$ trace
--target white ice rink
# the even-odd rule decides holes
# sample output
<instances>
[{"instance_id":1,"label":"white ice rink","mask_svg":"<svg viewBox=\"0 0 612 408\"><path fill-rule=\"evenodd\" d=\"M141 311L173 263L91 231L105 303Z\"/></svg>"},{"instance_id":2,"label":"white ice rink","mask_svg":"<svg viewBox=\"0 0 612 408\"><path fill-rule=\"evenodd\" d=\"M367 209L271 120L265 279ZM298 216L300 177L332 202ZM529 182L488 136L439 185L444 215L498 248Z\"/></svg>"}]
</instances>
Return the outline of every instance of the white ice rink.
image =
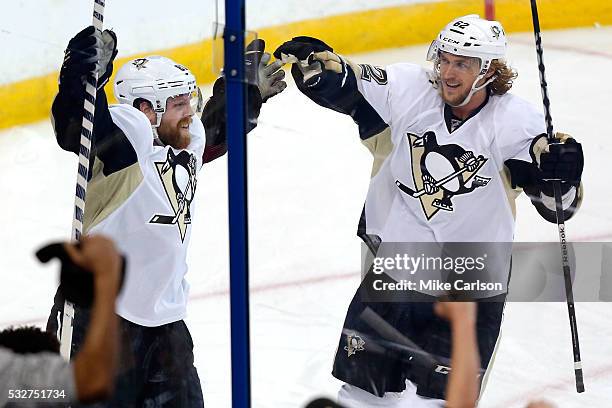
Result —
<instances>
[{"instance_id":1,"label":"white ice rink","mask_svg":"<svg viewBox=\"0 0 612 408\"><path fill-rule=\"evenodd\" d=\"M299 407L316 395L334 396L340 384L329 374L345 312L360 278L360 244L355 232L368 184L371 162L369 152L360 144L356 127L349 118L320 108L299 93L290 78L290 88L263 106L259 126L249 136L249 164L252 382L254 407ZM0 204L4 217L0 234L0 299L0 328L17 324L44 324L56 286L57 265L41 267L33 257L33 250L48 240L69 239L77 159L56 146L49 121L0 132ZM576 308L585 378L586 393L575 393L571 341L565 303L515 303L507 304L499 349L491 377L480 406L489 408L524 407L526 401L543 396L562 407L612 407L612 303L579 303ZM609 124L611 111L612 27L546 32L542 34L555 129L572 134L582 142L586 159L584 173L585 199L578 215L566 224L570 240L605 241L612 239L612 225L609 163L612 157ZM196 363L200 374L207 408L230 407L230 370L227 223L227 161L225 157L205 167L199 178L188 276L192 289L187 321L194 339ZM510 36L509 61L520 73L513 92L542 107L532 35L522 34ZM556 241L556 226L543 221L525 198L518 199L516 240L521 241ZM356 61L383 65L399 61L424 62L426 45L352 57Z\"/></svg>"}]
</instances>

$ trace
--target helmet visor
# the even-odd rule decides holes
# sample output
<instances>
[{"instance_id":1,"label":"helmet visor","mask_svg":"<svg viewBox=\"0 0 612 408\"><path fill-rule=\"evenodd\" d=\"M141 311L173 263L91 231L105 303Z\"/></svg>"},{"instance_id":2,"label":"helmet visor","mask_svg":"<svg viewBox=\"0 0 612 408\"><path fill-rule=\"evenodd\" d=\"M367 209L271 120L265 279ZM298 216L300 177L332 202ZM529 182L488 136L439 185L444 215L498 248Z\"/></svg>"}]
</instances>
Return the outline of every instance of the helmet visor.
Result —
<instances>
[{"instance_id":1,"label":"helmet visor","mask_svg":"<svg viewBox=\"0 0 612 408\"><path fill-rule=\"evenodd\" d=\"M438 48L437 40L433 40L430 46L429 47L427 54L427 61L436 61L438 56L438 52L439 46Z\"/></svg>"},{"instance_id":2,"label":"helmet visor","mask_svg":"<svg viewBox=\"0 0 612 408\"><path fill-rule=\"evenodd\" d=\"M190 104L193 112L199 116L200 116L203 110L203 104L204 106L202 94L199 87L197 85L195 89L195 90L191 91L190 94Z\"/></svg>"}]
</instances>

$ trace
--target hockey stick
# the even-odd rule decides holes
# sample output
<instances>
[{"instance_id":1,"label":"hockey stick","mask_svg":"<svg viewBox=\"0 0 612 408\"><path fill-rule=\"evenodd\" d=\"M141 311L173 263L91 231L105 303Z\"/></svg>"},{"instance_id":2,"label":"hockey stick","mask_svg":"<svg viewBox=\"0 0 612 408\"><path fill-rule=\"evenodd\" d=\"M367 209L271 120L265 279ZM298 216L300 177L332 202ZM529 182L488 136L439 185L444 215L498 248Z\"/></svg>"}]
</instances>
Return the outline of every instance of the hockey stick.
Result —
<instances>
[{"instance_id":1,"label":"hockey stick","mask_svg":"<svg viewBox=\"0 0 612 408\"><path fill-rule=\"evenodd\" d=\"M568 312L572 339L576 388L578 393L584 392L584 387L582 365L580 354L578 333L576 319L568 252L564 221L565 223L562 201L561 185L559 180L552 181L554 192L556 207L556 215L560 241L561 259L564 277ZM530 0L536 49L537 55L540 80L545 116L547 136L549 143L556 143L553 133L553 127L546 81L545 76L545 68L543 60L543 50L541 42L541 34L536 0Z\"/></svg>"},{"instance_id":2,"label":"hockey stick","mask_svg":"<svg viewBox=\"0 0 612 408\"><path fill-rule=\"evenodd\" d=\"M98 75L96 71L87 76L85 91L84 106L84 111L82 122L75 198L74 213L72 225L72 240L79 241L81 238L83 227L83 219L90 161L91 141L93 131ZM66 359L70 359L72 339L74 315L74 306L71 302L65 301L61 329L60 352ZM92 25L98 30L102 30L105 0L94 0L93 19Z\"/></svg>"},{"instance_id":3,"label":"hockey stick","mask_svg":"<svg viewBox=\"0 0 612 408\"><path fill-rule=\"evenodd\" d=\"M396 180L395 184L405 193L413 197L414 198L418 198L426 193L426 189L424 188L420 190L416 191L413 190L399 181L400 180ZM458 170L446 176L434 184L435 187L439 187L447 183L459 175L463 173L469 169L466 165ZM481 162L484 160L483 156L479 156L476 160Z\"/></svg>"}]
</instances>

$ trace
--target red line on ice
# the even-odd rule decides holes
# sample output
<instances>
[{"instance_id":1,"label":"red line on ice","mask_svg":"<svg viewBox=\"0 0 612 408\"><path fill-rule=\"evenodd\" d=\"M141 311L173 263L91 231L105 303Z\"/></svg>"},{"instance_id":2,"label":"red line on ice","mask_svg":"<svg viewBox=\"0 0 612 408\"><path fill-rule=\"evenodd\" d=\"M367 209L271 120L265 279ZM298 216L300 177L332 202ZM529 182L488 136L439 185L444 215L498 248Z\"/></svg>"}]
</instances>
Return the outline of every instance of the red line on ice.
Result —
<instances>
[{"instance_id":1,"label":"red line on ice","mask_svg":"<svg viewBox=\"0 0 612 408\"><path fill-rule=\"evenodd\" d=\"M354 272L308 278L298 280L256 285L250 286L249 293L252 294L266 292L280 289L293 288L297 288L301 286L311 285L342 280L352 278L358 279L359 275L359 271ZM189 302L208 300L211 298L229 296L229 288L219 290L194 294L189 298ZM11 326L37 325L46 323L47 317L40 317L16 321L0 322L0 329Z\"/></svg>"},{"instance_id":2,"label":"red line on ice","mask_svg":"<svg viewBox=\"0 0 612 408\"><path fill-rule=\"evenodd\" d=\"M359 272L352 272L336 275L321 276L299 280L273 283L270 284L256 285L250 287L249 293L260 293L278 289L293 288L305 285L319 284L326 282L342 280L359 276ZM205 300L216 297L229 295L229 289L224 289L212 292L206 292L190 296L190 301Z\"/></svg>"},{"instance_id":3,"label":"red line on ice","mask_svg":"<svg viewBox=\"0 0 612 408\"><path fill-rule=\"evenodd\" d=\"M314 285L327 282L340 281L346 279L359 277L359 270L354 272L344 273L340 274L314 277L290 281L261 284L251 286L249 292L252 294L284 289L293 289L301 286ZM217 297L229 296L229 289L225 288L213 291L198 293L191 295L189 299L192 302L202 301ZM2 322L0 322L0 329L10 326L37 325L46 323L47 317L39 317L30 319ZM571 242L582 242L597 241L612 238L612 232L606 232L597 234L581 236L568 240Z\"/></svg>"}]
</instances>

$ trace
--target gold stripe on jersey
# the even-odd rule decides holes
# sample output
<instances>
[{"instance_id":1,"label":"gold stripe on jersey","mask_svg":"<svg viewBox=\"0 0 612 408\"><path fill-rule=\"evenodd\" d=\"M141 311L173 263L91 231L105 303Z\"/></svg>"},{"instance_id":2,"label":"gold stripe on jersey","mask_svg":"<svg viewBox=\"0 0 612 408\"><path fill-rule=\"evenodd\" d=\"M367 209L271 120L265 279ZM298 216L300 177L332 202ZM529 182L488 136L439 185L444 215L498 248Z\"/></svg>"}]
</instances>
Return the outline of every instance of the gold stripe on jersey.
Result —
<instances>
[{"instance_id":1,"label":"gold stripe on jersey","mask_svg":"<svg viewBox=\"0 0 612 408\"><path fill-rule=\"evenodd\" d=\"M518 196L523 192L522 188L518 187L514 189L511 186L511 178L510 171L505 165L500 173L500 177L503 183L506 194L507 200L513 215L513 219L516 220L516 205L515 201Z\"/></svg>"},{"instance_id":2,"label":"gold stripe on jersey","mask_svg":"<svg viewBox=\"0 0 612 408\"><path fill-rule=\"evenodd\" d=\"M393 148L393 144L391 140L391 129L387 126L383 131L374 136L362 141L362 143L366 146L373 156L374 159L372 167L371 178L373 178L378 172L384 161L389 155Z\"/></svg>"},{"instance_id":3,"label":"gold stripe on jersey","mask_svg":"<svg viewBox=\"0 0 612 408\"><path fill-rule=\"evenodd\" d=\"M84 217L84 230L86 234L92 228L100 223L124 203L133 193L143 180L143 175L138 162L119 171L113 173L108 176L103 175L104 163L95 156L92 177L88 184Z\"/></svg>"}]
</instances>

